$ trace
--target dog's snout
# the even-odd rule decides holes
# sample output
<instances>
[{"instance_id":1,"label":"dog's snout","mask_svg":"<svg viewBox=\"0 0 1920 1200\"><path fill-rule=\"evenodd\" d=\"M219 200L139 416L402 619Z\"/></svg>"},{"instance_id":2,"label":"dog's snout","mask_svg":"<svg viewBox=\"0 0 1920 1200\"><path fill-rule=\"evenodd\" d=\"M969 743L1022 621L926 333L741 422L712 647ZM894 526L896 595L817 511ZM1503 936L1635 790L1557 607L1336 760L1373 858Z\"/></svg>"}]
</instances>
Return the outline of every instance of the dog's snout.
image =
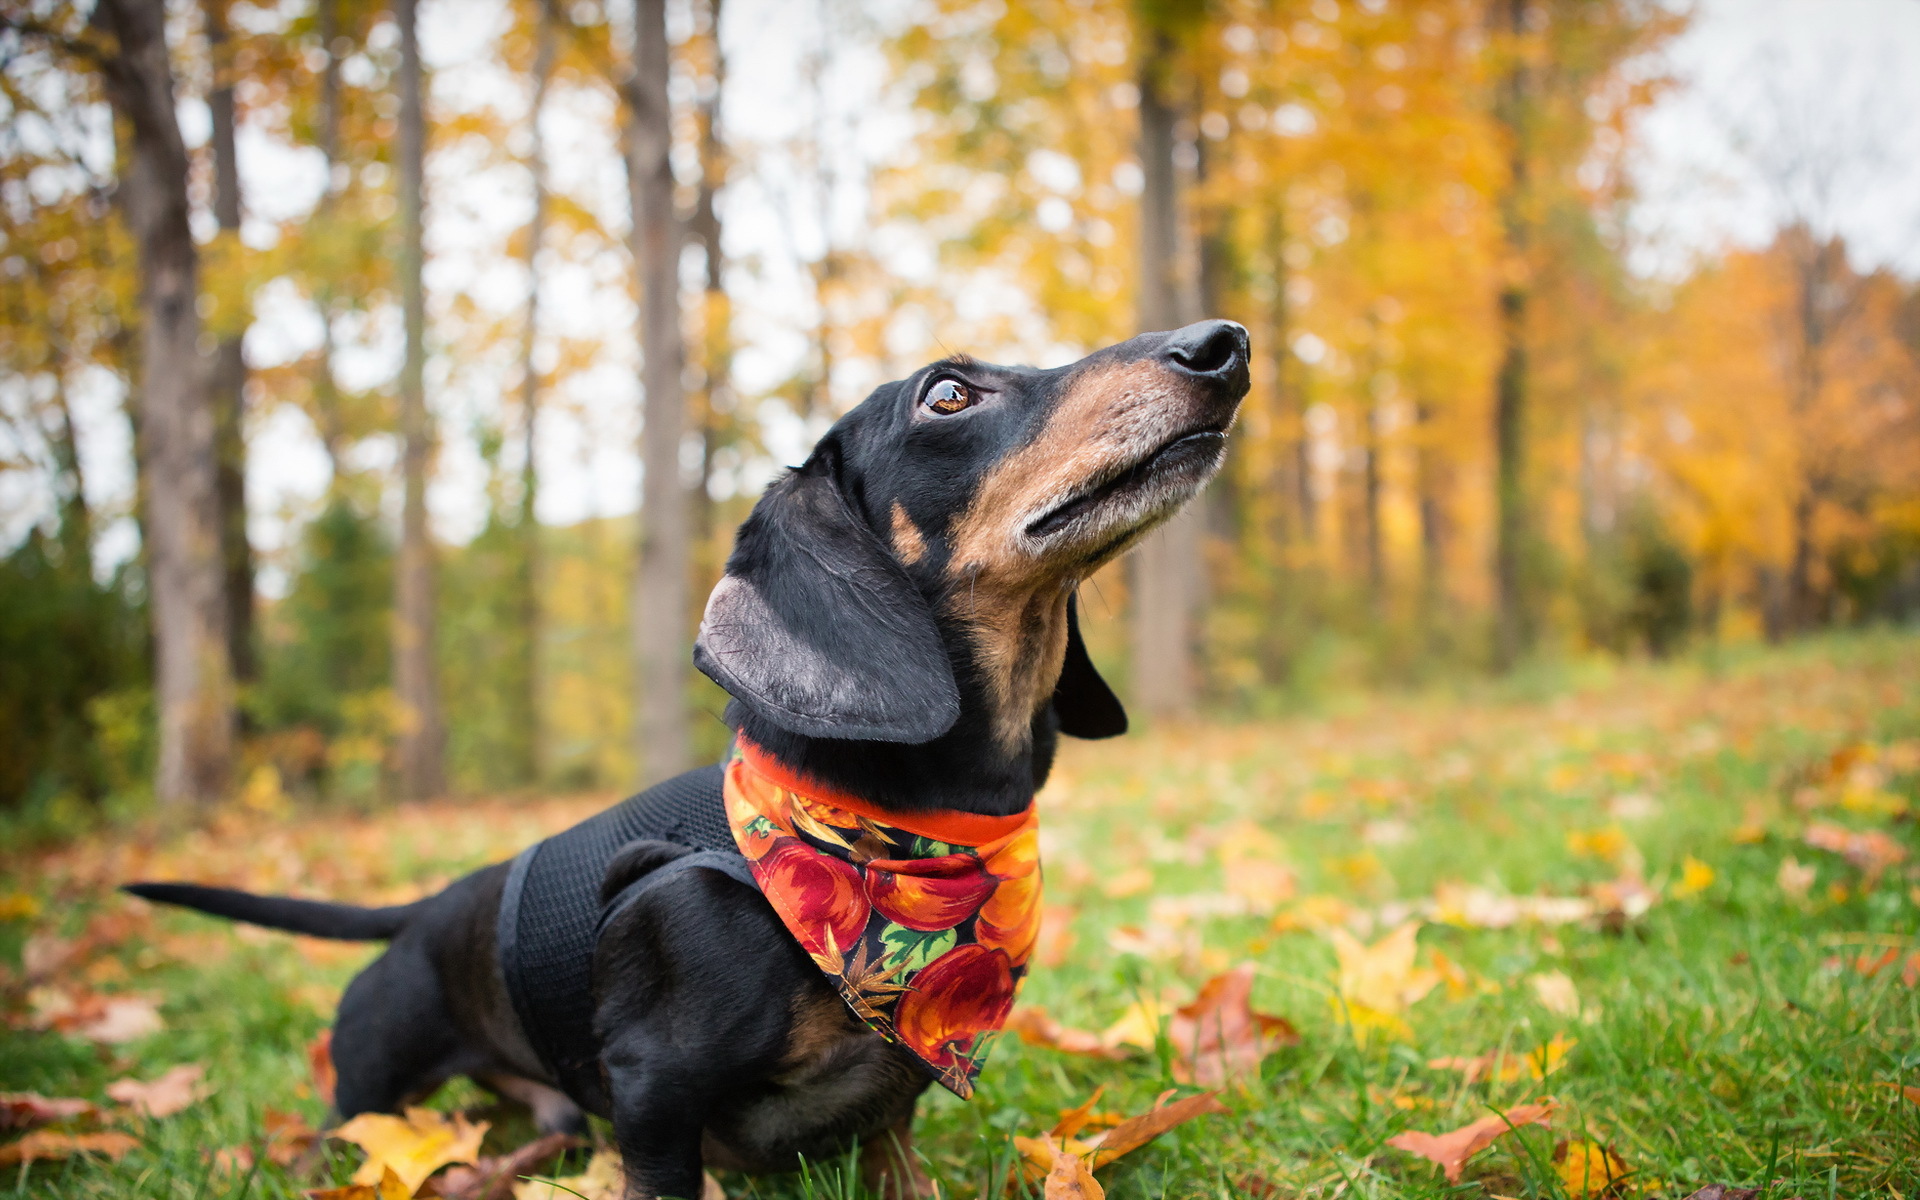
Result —
<instances>
[{"instance_id":1,"label":"dog's snout","mask_svg":"<svg viewBox=\"0 0 1920 1200\"><path fill-rule=\"evenodd\" d=\"M1249 341L1246 329L1233 321L1216 319L1196 323L1173 332L1162 352L1162 358L1177 370L1186 374L1225 381L1245 371L1248 363Z\"/></svg>"}]
</instances>

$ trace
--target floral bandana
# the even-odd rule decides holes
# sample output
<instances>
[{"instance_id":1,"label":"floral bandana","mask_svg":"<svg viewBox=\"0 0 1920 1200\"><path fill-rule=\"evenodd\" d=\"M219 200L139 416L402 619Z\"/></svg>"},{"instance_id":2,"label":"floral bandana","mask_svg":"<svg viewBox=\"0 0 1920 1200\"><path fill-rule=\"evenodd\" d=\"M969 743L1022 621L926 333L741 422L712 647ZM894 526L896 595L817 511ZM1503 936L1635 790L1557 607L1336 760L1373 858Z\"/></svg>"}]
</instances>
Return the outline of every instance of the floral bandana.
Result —
<instances>
[{"instance_id":1,"label":"floral bandana","mask_svg":"<svg viewBox=\"0 0 1920 1200\"><path fill-rule=\"evenodd\" d=\"M862 1020L889 1041L902 1044L927 1064L940 1083L963 1099L971 1095L990 1042L1007 1018L1039 929L1041 881L1035 809L1000 818L955 812L893 814L807 781L742 737L724 771L724 801L734 839L775 912Z\"/></svg>"}]
</instances>

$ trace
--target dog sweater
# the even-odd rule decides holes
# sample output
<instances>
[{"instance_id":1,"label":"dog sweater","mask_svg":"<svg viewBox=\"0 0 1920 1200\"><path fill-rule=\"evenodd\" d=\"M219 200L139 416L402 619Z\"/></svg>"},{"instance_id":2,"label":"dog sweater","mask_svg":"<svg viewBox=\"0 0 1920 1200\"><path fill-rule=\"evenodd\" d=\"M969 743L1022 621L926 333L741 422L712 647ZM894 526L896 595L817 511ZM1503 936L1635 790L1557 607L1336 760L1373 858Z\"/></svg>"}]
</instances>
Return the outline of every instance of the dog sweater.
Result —
<instances>
[{"instance_id":1,"label":"dog sweater","mask_svg":"<svg viewBox=\"0 0 1920 1200\"><path fill-rule=\"evenodd\" d=\"M639 897L689 868L713 868L758 889L856 1015L883 1037L908 1049L943 1087L969 1097L993 1036L1005 1023L1037 935L1040 910L1037 822L1032 808L1004 818L953 812L888 813L796 775L742 737L725 763L680 775L525 851L513 861L502 896L497 935L505 987L533 1048L569 1095L591 1111L606 1114L607 1100L593 1027L592 960L599 932ZM607 865L621 848L636 840L666 841L695 850L637 879L603 907L598 896Z\"/></svg>"}]
</instances>

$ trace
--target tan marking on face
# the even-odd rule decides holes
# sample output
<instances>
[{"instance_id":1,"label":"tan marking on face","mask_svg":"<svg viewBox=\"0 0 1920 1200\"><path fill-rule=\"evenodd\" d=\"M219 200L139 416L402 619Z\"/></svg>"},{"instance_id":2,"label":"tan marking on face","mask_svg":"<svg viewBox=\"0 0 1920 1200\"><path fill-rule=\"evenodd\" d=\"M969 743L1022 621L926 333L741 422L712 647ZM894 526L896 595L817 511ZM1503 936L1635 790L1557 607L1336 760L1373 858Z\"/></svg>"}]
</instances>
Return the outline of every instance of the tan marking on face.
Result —
<instances>
[{"instance_id":1,"label":"tan marking on face","mask_svg":"<svg viewBox=\"0 0 1920 1200\"><path fill-rule=\"evenodd\" d=\"M948 606L968 626L993 713L995 739L1011 751L1029 741L1033 717L1050 699L1062 667L1067 636L1066 603L1072 581L1100 564L1086 561L1084 545L1065 544L1052 553L1036 552L1024 526L1045 510L1120 467L1133 465L1190 421L1186 387L1168 371L1148 360L1095 368L1071 382L1039 437L1006 457L985 476L969 509L953 524Z\"/></svg>"},{"instance_id":2,"label":"tan marking on face","mask_svg":"<svg viewBox=\"0 0 1920 1200\"><path fill-rule=\"evenodd\" d=\"M919 562L926 554L926 545L921 532L906 512L900 502L894 501L891 511L891 520L893 548L899 560L910 565Z\"/></svg>"}]
</instances>

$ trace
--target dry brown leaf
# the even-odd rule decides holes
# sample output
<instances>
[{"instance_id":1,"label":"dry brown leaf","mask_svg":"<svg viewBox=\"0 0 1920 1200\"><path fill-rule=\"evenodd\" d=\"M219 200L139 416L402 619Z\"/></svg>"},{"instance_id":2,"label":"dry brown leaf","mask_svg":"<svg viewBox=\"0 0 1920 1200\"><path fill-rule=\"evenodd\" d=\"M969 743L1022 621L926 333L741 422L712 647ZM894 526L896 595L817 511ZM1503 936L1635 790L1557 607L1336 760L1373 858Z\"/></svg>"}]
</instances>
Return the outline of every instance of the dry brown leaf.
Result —
<instances>
[{"instance_id":1,"label":"dry brown leaf","mask_svg":"<svg viewBox=\"0 0 1920 1200\"><path fill-rule=\"evenodd\" d=\"M337 1079L331 1053L331 1029L323 1029L306 1048L313 1089L324 1104L332 1105Z\"/></svg>"},{"instance_id":2,"label":"dry brown leaf","mask_svg":"<svg viewBox=\"0 0 1920 1200\"><path fill-rule=\"evenodd\" d=\"M85 1099L48 1097L30 1092L14 1093L0 1093L0 1131L24 1131L59 1122L71 1120L90 1120L99 1117L99 1108Z\"/></svg>"},{"instance_id":3,"label":"dry brown leaf","mask_svg":"<svg viewBox=\"0 0 1920 1200\"><path fill-rule=\"evenodd\" d=\"M1503 1113L1497 1112L1481 1118L1466 1126L1438 1135L1417 1131L1407 1131L1389 1139L1387 1144L1441 1165L1448 1183L1457 1183L1466 1161L1512 1129L1533 1124L1547 1124L1557 1106L1550 1100L1542 1102L1518 1106Z\"/></svg>"},{"instance_id":4,"label":"dry brown leaf","mask_svg":"<svg viewBox=\"0 0 1920 1200\"><path fill-rule=\"evenodd\" d=\"M538 1175L565 1151L586 1144L583 1139L564 1133L551 1133L528 1143L505 1155L482 1157L469 1166L459 1165L451 1167L435 1181L435 1191L446 1200L502 1200L511 1195L519 1176Z\"/></svg>"},{"instance_id":5,"label":"dry brown leaf","mask_svg":"<svg viewBox=\"0 0 1920 1200\"><path fill-rule=\"evenodd\" d=\"M1218 1093L1211 1091L1164 1104L1166 1097L1150 1111L1124 1121L1088 1142L1095 1147L1089 1161L1094 1168L1103 1166L1144 1145L1173 1128L1205 1113L1224 1113L1228 1111L1217 1099Z\"/></svg>"},{"instance_id":6,"label":"dry brown leaf","mask_svg":"<svg viewBox=\"0 0 1920 1200\"><path fill-rule=\"evenodd\" d=\"M153 1000L138 996L115 996L105 1000L103 1010L98 1017L78 1025L74 1031L84 1038L105 1045L122 1045L156 1034L164 1029L164 1023Z\"/></svg>"},{"instance_id":7,"label":"dry brown leaf","mask_svg":"<svg viewBox=\"0 0 1920 1200\"><path fill-rule=\"evenodd\" d=\"M414 1194L392 1169L384 1169L378 1183L354 1182L339 1188L309 1190L304 1194L312 1200L408 1200Z\"/></svg>"},{"instance_id":8,"label":"dry brown leaf","mask_svg":"<svg viewBox=\"0 0 1920 1200\"><path fill-rule=\"evenodd\" d=\"M464 1116L456 1113L451 1121L442 1113L422 1108L408 1108L404 1117L365 1112L330 1132L327 1136L356 1143L367 1153L367 1159L353 1178L355 1183L379 1184L385 1171L390 1168L412 1195L435 1170L450 1164L474 1162L489 1124L468 1122Z\"/></svg>"},{"instance_id":9,"label":"dry brown leaf","mask_svg":"<svg viewBox=\"0 0 1920 1200\"><path fill-rule=\"evenodd\" d=\"M1686 1197L1686 1200L1759 1200L1761 1193L1758 1189L1741 1188L1716 1183L1709 1184Z\"/></svg>"},{"instance_id":10,"label":"dry brown leaf","mask_svg":"<svg viewBox=\"0 0 1920 1200\"><path fill-rule=\"evenodd\" d=\"M523 1180L515 1184L513 1190L514 1200L603 1200L623 1200L625 1187L620 1158L616 1152L600 1151L593 1156L584 1172L567 1178ZM706 1187L703 1182L703 1200L725 1200L712 1194L718 1187Z\"/></svg>"},{"instance_id":11,"label":"dry brown leaf","mask_svg":"<svg viewBox=\"0 0 1920 1200\"><path fill-rule=\"evenodd\" d=\"M263 1114L263 1124L266 1135L265 1150L269 1160L283 1167L290 1166L317 1145L319 1134L298 1115L270 1109Z\"/></svg>"},{"instance_id":12,"label":"dry brown leaf","mask_svg":"<svg viewBox=\"0 0 1920 1200\"><path fill-rule=\"evenodd\" d=\"M122 1132L107 1132L72 1134L41 1130L0 1147L0 1167L8 1167L36 1161L65 1159L81 1153L101 1154L116 1160L141 1145L137 1138Z\"/></svg>"},{"instance_id":13,"label":"dry brown leaf","mask_svg":"<svg viewBox=\"0 0 1920 1200\"><path fill-rule=\"evenodd\" d=\"M1176 1010L1168 1026L1168 1037L1176 1054L1172 1072L1178 1082L1217 1088L1236 1078L1257 1078L1259 1066L1266 1055L1279 1047L1298 1044L1301 1038L1292 1024L1280 1017L1254 1012L1249 1004L1255 968L1249 963L1209 980L1193 1002Z\"/></svg>"},{"instance_id":14,"label":"dry brown leaf","mask_svg":"<svg viewBox=\"0 0 1920 1200\"><path fill-rule=\"evenodd\" d=\"M107 1096L117 1102L130 1107L141 1116L154 1119L170 1116L183 1110L202 1097L201 1081L205 1070L202 1064L183 1064L174 1067L152 1081L144 1082L131 1078L124 1078L108 1084L105 1089Z\"/></svg>"},{"instance_id":15,"label":"dry brown leaf","mask_svg":"<svg viewBox=\"0 0 1920 1200\"><path fill-rule=\"evenodd\" d=\"M1008 1031L1016 1033L1023 1042L1069 1053L1116 1060L1125 1056L1125 1052L1117 1047L1106 1044L1100 1035L1089 1031L1065 1027L1051 1017L1042 1007L1028 1005L1015 1009L1005 1027Z\"/></svg>"},{"instance_id":16,"label":"dry brown leaf","mask_svg":"<svg viewBox=\"0 0 1920 1200\"><path fill-rule=\"evenodd\" d=\"M1087 1163L1077 1156L1069 1153L1059 1153L1044 1180L1044 1200L1104 1200L1104 1189L1094 1178Z\"/></svg>"},{"instance_id":17,"label":"dry brown leaf","mask_svg":"<svg viewBox=\"0 0 1920 1200\"><path fill-rule=\"evenodd\" d=\"M1093 1094L1082 1104L1072 1109L1062 1111L1056 1124L1050 1132L1051 1136L1062 1139L1074 1138L1082 1129L1086 1127L1098 1101L1105 1090L1104 1084L1096 1088Z\"/></svg>"},{"instance_id":18,"label":"dry brown leaf","mask_svg":"<svg viewBox=\"0 0 1920 1200\"><path fill-rule=\"evenodd\" d=\"M1864 885L1871 888L1888 868L1903 861L1907 855L1906 848L1880 830L1856 832L1839 826L1815 822L1805 830L1804 841L1810 846L1840 854L1864 873Z\"/></svg>"}]
</instances>

